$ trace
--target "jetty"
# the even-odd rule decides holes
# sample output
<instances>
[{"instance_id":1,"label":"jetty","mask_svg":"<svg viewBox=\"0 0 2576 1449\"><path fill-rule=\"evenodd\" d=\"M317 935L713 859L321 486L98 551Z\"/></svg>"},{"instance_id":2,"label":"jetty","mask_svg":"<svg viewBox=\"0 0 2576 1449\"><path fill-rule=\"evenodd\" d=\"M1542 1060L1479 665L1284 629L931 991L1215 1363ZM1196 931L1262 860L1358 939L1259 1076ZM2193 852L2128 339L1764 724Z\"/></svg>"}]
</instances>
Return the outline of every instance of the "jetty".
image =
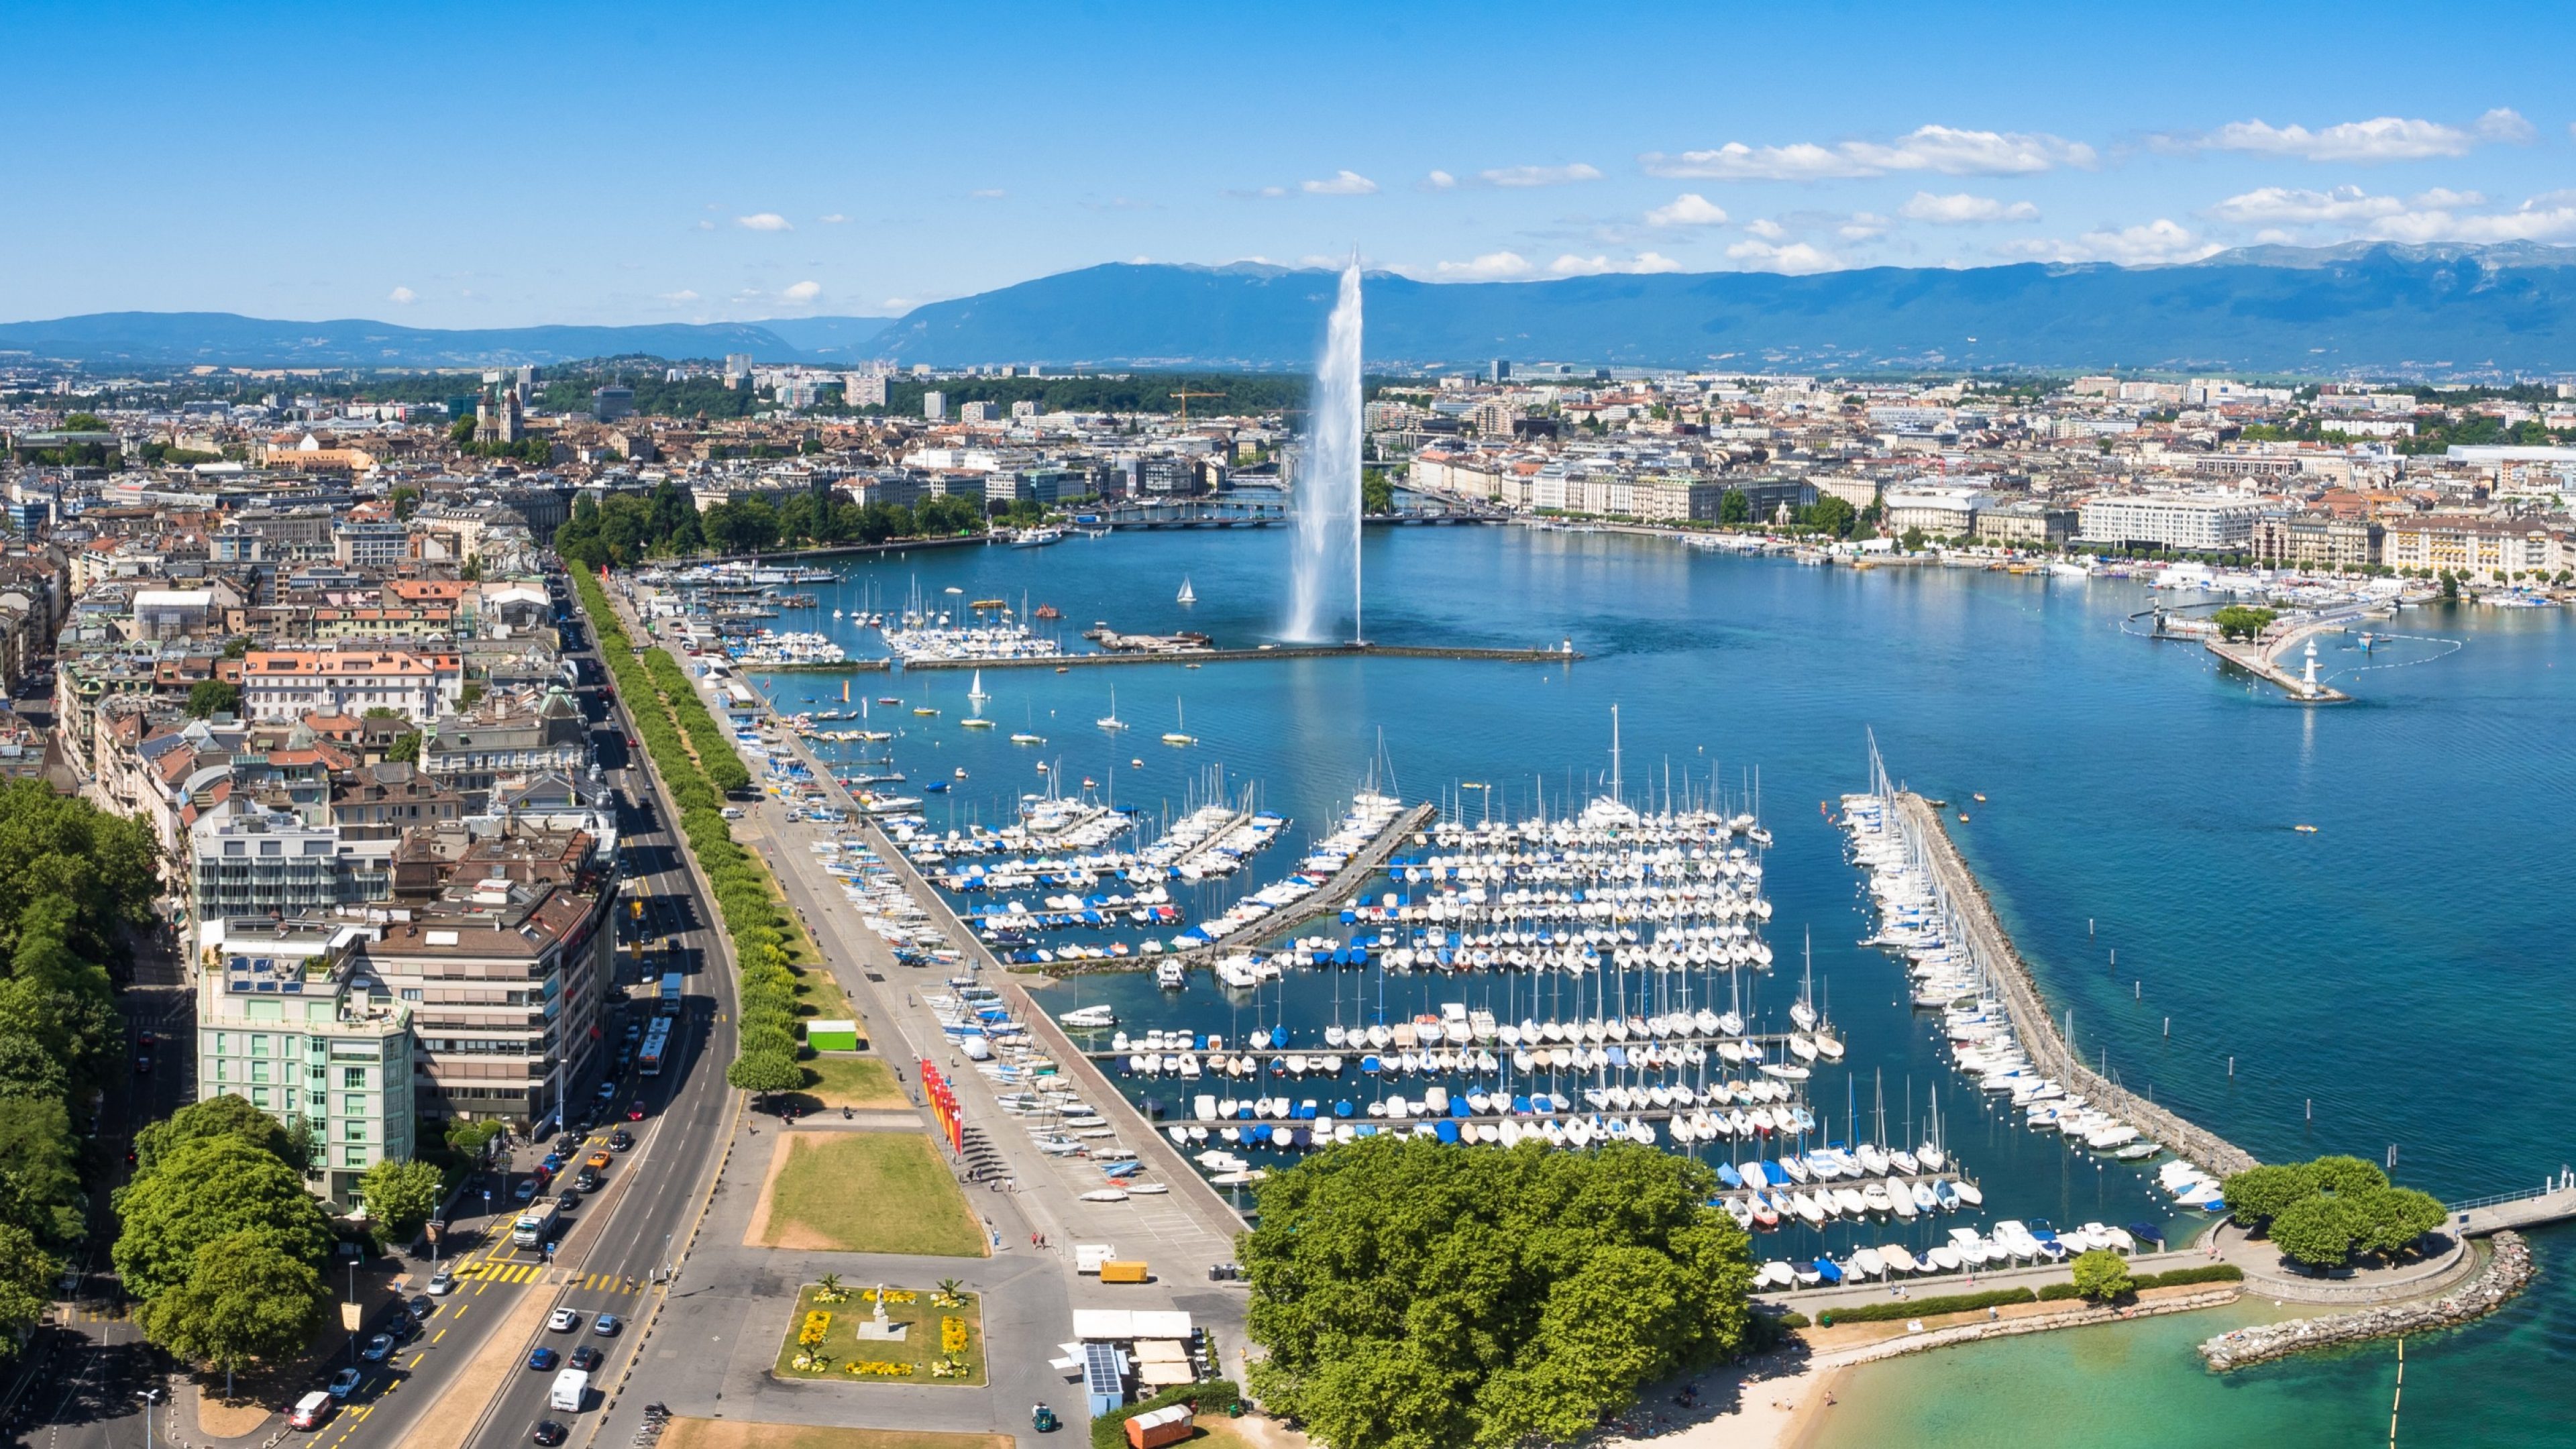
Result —
<instances>
[{"instance_id":1,"label":"jetty","mask_svg":"<svg viewBox=\"0 0 2576 1449\"><path fill-rule=\"evenodd\" d=\"M2313 640L2320 633L2342 632L2341 621L2311 621L2292 626L2250 643L2228 640L2214 632L2204 637L2204 647L2228 664L2254 674L2278 686L2295 703L2318 705L2349 702L2352 696L2316 681ZM2280 663L2281 655L2304 640L2310 644L2304 672L2294 672Z\"/></svg>"},{"instance_id":2,"label":"jetty","mask_svg":"<svg viewBox=\"0 0 2576 1449\"><path fill-rule=\"evenodd\" d=\"M1205 1046L1153 1048L1133 1044L1125 1050L1090 1048L1083 1053L1096 1059L1121 1060L1130 1056L1191 1052L1253 1059L1266 1065L1297 1055L1310 1061L1329 1054L1346 1058L1345 1072L1357 1071L1356 1064L1362 1057L1399 1057L1406 1052L1485 1050L1507 1061L1517 1048L1492 1039L1474 1040L1462 1046L1443 1041L1417 1046L1374 1047L1362 1042L1333 1046L1319 1042L1295 1046L1252 1048L1213 1040ZM1585 1037L1580 1041L1543 1044L1534 1051L1558 1046L1591 1048L1660 1046L1665 1048L1699 1045L1712 1051L1724 1041L1763 1046L1767 1061L1778 1062L1787 1057L1790 1033L1755 1033L1737 1036L1714 1036L1693 1034L1626 1041ZM1759 1068L1726 1063L1723 1068L1759 1072ZM1097 1034L1109 1028L1079 1028L1077 1034ZM1404 1075L1391 1069L1383 1075L1400 1079ZM1305 1074L1326 1081L1323 1073L1310 1071ZM1221 1081L1227 1078L1211 1073L1207 1080Z\"/></svg>"},{"instance_id":3,"label":"jetty","mask_svg":"<svg viewBox=\"0 0 2576 1449\"><path fill-rule=\"evenodd\" d=\"M2453 1230L2461 1237L2489 1236L2503 1231L2542 1226L2576 1217L2576 1170L2563 1168L2535 1190L2491 1196L2447 1205Z\"/></svg>"},{"instance_id":4,"label":"jetty","mask_svg":"<svg viewBox=\"0 0 2576 1449\"><path fill-rule=\"evenodd\" d=\"M989 669L1080 666L1200 664L1311 659L1386 657L1539 664L1574 662L1586 657L1565 644L1557 648L1492 648L1344 643L1340 644L1286 644L1246 649L1143 650L996 658L926 658L905 663L905 671Z\"/></svg>"},{"instance_id":5,"label":"jetty","mask_svg":"<svg viewBox=\"0 0 2576 1449\"><path fill-rule=\"evenodd\" d=\"M2222 1178L2260 1164L2250 1153L2160 1105L2138 1096L2095 1072L2070 1051L2051 1016L2029 968L2001 926L1989 898L1946 833L1934 808L1918 793L1903 790L1895 795L1897 817L1910 843L1924 860L1936 897L1955 935L2004 1004L2019 1038L2040 1070L2097 1107L2162 1140L2170 1149Z\"/></svg>"}]
</instances>

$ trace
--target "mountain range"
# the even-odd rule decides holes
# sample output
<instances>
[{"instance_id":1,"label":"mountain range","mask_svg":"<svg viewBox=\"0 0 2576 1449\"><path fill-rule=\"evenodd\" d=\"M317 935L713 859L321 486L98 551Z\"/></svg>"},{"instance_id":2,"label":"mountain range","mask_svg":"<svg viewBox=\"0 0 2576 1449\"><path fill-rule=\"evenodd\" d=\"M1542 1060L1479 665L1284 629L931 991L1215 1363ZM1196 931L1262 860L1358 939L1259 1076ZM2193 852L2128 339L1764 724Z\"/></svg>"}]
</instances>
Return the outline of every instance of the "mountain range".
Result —
<instances>
[{"instance_id":1,"label":"mountain range","mask_svg":"<svg viewBox=\"0 0 2576 1449\"><path fill-rule=\"evenodd\" d=\"M1366 352L1371 366L1474 365L1493 358L1630 366L1871 370L2052 369L2236 370L2318 376L2545 374L2576 368L2576 248L2517 243L2479 247L2359 243L2330 248L2252 247L2181 265L2031 264L1955 269L1877 267L1799 276L1739 272L1591 276L1539 282L1433 284L1386 272L1366 279ZM763 362L1038 363L1054 366L1304 368L1312 364L1335 293L1333 273L1258 265L1108 264L919 307L899 318L811 317L727 324L436 330L369 321L273 322L221 313L113 313L0 325L0 350L88 364L428 367L561 362L622 353L700 359L747 351Z\"/></svg>"}]
</instances>

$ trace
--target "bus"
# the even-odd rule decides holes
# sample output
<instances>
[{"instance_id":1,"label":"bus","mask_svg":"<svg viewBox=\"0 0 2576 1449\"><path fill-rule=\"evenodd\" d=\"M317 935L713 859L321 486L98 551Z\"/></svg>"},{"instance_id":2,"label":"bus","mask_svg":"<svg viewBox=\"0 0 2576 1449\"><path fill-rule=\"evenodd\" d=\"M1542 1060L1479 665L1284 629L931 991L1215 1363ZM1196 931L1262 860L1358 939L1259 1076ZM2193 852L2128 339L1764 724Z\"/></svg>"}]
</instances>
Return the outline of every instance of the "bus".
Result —
<instances>
[{"instance_id":1,"label":"bus","mask_svg":"<svg viewBox=\"0 0 2576 1449\"><path fill-rule=\"evenodd\" d=\"M639 1074L646 1077L653 1077L661 1074L663 1063L669 1049L672 1021L671 1017L658 1017L650 1023L641 1044L637 1059Z\"/></svg>"},{"instance_id":2,"label":"bus","mask_svg":"<svg viewBox=\"0 0 2576 1449\"><path fill-rule=\"evenodd\" d=\"M677 1015L682 1008L683 978L682 973L672 972L662 976L659 992L659 1013L665 1017Z\"/></svg>"}]
</instances>

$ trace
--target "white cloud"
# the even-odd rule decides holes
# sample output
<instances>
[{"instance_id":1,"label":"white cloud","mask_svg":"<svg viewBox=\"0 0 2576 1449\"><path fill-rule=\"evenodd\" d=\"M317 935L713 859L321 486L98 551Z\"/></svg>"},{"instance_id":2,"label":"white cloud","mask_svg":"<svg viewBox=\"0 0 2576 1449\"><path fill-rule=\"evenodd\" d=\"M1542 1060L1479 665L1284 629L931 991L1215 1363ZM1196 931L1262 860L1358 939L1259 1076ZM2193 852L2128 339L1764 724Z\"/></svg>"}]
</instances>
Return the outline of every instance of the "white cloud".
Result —
<instances>
[{"instance_id":1,"label":"white cloud","mask_svg":"<svg viewBox=\"0 0 2576 1449\"><path fill-rule=\"evenodd\" d=\"M2324 223L2351 223L2394 214L2405 210L2407 205L2394 196L2372 195L2353 185L2326 191L2272 186L2230 197L2210 208L2211 217L2238 224L2314 225Z\"/></svg>"},{"instance_id":2,"label":"white cloud","mask_svg":"<svg viewBox=\"0 0 2576 1449\"><path fill-rule=\"evenodd\" d=\"M675 304L693 303L700 300L700 295L693 290L684 289L674 292L659 294L659 300Z\"/></svg>"},{"instance_id":3,"label":"white cloud","mask_svg":"<svg viewBox=\"0 0 2576 1449\"><path fill-rule=\"evenodd\" d=\"M816 219L823 224L845 224L849 219L845 214L833 213L822 216Z\"/></svg>"},{"instance_id":4,"label":"white cloud","mask_svg":"<svg viewBox=\"0 0 2576 1449\"><path fill-rule=\"evenodd\" d=\"M1757 147L1734 141L1714 150L1643 154L1639 162L1650 174L1675 177L1800 181L1926 171L1952 175L2000 175L2041 173L2062 165L2089 167L2098 159L2090 146L2041 133L2005 133L1926 125L1889 143L1850 141L1828 146L1811 143Z\"/></svg>"},{"instance_id":5,"label":"white cloud","mask_svg":"<svg viewBox=\"0 0 2576 1449\"><path fill-rule=\"evenodd\" d=\"M1342 169L1332 178L1321 180L1310 179L1301 183L1300 189L1308 194L1329 195L1364 195L1376 193L1379 189L1375 182L1348 169Z\"/></svg>"},{"instance_id":6,"label":"white cloud","mask_svg":"<svg viewBox=\"0 0 2576 1449\"><path fill-rule=\"evenodd\" d=\"M2477 191L2456 191L2437 187L2418 193L2407 200L2407 207L2418 209L2450 209L2485 205L2488 197Z\"/></svg>"},{"instance_id":7,"label":"white cloud","mask_svg":"<svg viewBox=\"0 0 2576 1449\"><path fill-rule=\"evenodd\" d=\"M1529 275L1533 264L1516 253L1506 250L1481 255L1468 262L1439 262L1434 269L1435 279L1461 281L1489 281L1510 279Z\"/></svg>"},{"instance_id":8,"label":"white cloud","mask_svg":"<svg viewBox=\"0 0 2576 1449\"><path fill-rule=\"evenodd\" d=\"M1649 210L1644 217L1648 225L1657 227L1722 225L1728 221L1728 213L1696 193L1682 193L1669 204Z\"/></svg>"},{"instance_id":9,"label":"white cloud","mask_svg":"<svg viewBox=\"0 0 2576 1449\"><path fill-rule=\"evenodd\" d=\"M1455 188L1459 184L1455 176L1443 170L1433 169L1425 178L1422 184L1425 189L1442 190Z\"/></svg>"},{"instance_id":10,"label":"white cloud","mask_svg":"<svg viewBox=\"0 0 2576 1449\"><path fill-rule=\"evenodd\" d=\"M701 219L694 224L694 229L702 231L712 231L716 229L714 221Z\"/></svg>"},{"instance_id":11,"label":"white cloud","mask_svg":"<svg viewBox=\"0 0 2576 1449\"><path fill-rule=\"evenodd\" d=\"M1563 166L1526 165L1486 170L1480 173L1481 179L1491 185L1510 188L1538 187L1581 182L1601 179L1602 173L1588 164L1577 163Z\"/></svg>"},{"instance_id":12,"label":"white cloud","mask_svg":"<svg viewBox=\"0 0 2576 1449\"><path fill-rule=\"evenodd\" d=\"M1884 234L1892 224L1889 218L1874 213L1860 212L1853 215L1848 221L1837 228L1837 235L1847 241L1867 240Z\"/></svg>"},{"instance_id":13,"label":"white cloud","mask_svg":"<svg viewBox=\"0 0 2576 1449\"><path fill-rule=\"evenodd\" d=\"M1805 274L1836 269L1841 264L1830 255L1804 242L1781 245L1749 240L1728 247L1726 254L1729 258L1747 263L1748 269L1780 272L1788 274Z\"/></svg>"},{"instance_id":14,"label":"white cloud","mask_svg":"<svg viewBox=\"0 0 2576 1449\"><path fill-rule=\"evenodd\" d=\"M788 302L802 304L815 300L823 290L819 283L809 279L792 284L781 293L782 299Z\"/></svg>"},{"instance_id":15,"label":"white cloud","mask_svg":"<svg viewBox=\"0 0 2576 1449\"><path fill-rule=\"evenodd\" d=\"M417 294L407 286L397 285L388 293L387 300L397 304L408 305L416 300Z\"/></svg>"},{"instance_id":16,"label":"white cloud","mask_svg":"<svg viewBox=\"0 0 2576 1449\"><path fill-rule=\"evenodd\" d=\"M2511 212L2463 215L2446 208L2407 211L2379 219L2367 231L2375 239L2412 243L2452 242L2482 244L2518 241L2560 242L2576 239L2576 194L2561 192L2533 198Z\"/></svg>"},{"instance_id":17,"label":"white cloud","mask_svg":"<svg viewBox=\"0 0 2576 1449\"><path fill-rule=\"evenodd\" d=\"M2529 122L2508 109L2489 111L2468 129L2427 120L2385 116L2312 130L2297 124L2277 127L2259 119L2232 123L2186 144L2207 149L2292 156L2312 161L2365 163L2463 156L2482 142L2526 142L2535 134Z\"/></svg>"},{"instance_id":18,"label":"white cloud","mask_svg":"<svg viewBox=\"0 0 2576 1449\"><path fill-rule=\"evenodd\" d=\"M2298 239L2296 233L2278 228L2266 228L2256 233L2254 240L2259 244L2277 244L2286 245L2295 244Z\"/></svg>"},{"instance_id":19,"label":"white cloud","mask_svg":"<svg viewBox=\"0 0 2576 1449\"><path fill-rule=\"evenodd\" d=\"M1677 272L1683 269L1678 261L1649 250L1624 261L1616 261L1606 256L1583 257L1572 254L1561 255L1548 268L1550 273L1559 276L1583 276L1613 273L1642 274Z\"/></svg>"},{"instance_id":20,"label":"white cloud","mask_svg":"<svg viewBox=\"0 0 2576 1449\"><path fill-rule=\"evenodd\" d=\"M2514 144L2528 144L2537 138L2537 130L2528 120L2512 109L2499 107L2483 113L2474 127L2481 140Z\"/></svg>"},{"instance_id":21,"label":"white cloud","mask_svg":"<svg viewBox=\"0 0 2576 1449\"><path fill-rule=\"evenodd\" d=\"M738 225L746 229L767 232L781 232L793 230L792 225L781 215L771 212L763 212L735 218Z\"/></svg>"},{"instance_id":22,"label":"white cloud","mask_svg":"<svg viewBox=\"0 0 2576 1449\"><path fill-rule=\"evenodd\" d=\"M2039 213L2037 206L2027 202L2007 203L1995 198L1981 197L1966 193L1936 195L1927 191L1919 191L1898 209L1906 218L1938 225L1964 225L2037 220Z\"/></svg>"},{"instance_id":23,"label":"white cloud","mask_svg":"<svg viewBox=\"0 0 2576 1449\"><path fill-rule=\"evenodd\" d=\"M1788 234L1787 229L1775 220L1767 218L1758 218L1746 224L1746 230L1754 236L1769 241L1775 242L1785 239Z\"/></svg>"},{"instance_id":24,"label":"white cloud","mask_svg":"<svg viewBox=\"0 0 2576 1449\"><path fill-rule=\"evenodd\" d=\"M2035 239L2011 242L1996 248L1998 254L2050 261L2104 261L2126 266L2164 264L2197 260L2221 250L2169 219L2159 219L2148 224L2087 232L2072 242L2055 239Z\"/></svg>"}]
</instances>

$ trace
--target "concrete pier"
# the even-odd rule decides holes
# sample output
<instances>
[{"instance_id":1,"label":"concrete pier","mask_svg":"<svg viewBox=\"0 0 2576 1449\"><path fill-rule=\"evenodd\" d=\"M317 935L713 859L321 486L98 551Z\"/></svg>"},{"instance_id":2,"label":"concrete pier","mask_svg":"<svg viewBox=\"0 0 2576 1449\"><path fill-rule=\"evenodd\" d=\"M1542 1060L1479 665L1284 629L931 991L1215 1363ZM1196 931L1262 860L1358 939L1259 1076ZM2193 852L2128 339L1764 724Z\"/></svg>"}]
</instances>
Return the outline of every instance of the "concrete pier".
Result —
<instances>
[{"instance_id":1,"label":"concrete pier","mask_svg":"<svg viewBox=\"0 0 2576 1449\"><path fill-rule=\"evenodd\" d=\"M1919 795L1907 790L1896 795L1897 814L1909 839L1920 852L1960 943L1993 984L2034 1064L2070 1092L2084 1095L2089 1103L2126 1121L2181 1156L2222 1177L2259 1165L2253 1155L2160 1105L2148 1101L2108 1081L2073 1055L2061 1036L2030 971L1997 919L1988 897L1944 831L1936 811Z\"/></svg>"},{"instance_id":2,"label":"concrete pier","mask_svg":"<svg viewBox=\"0 0 2576 1449\"><path fill-rule=\"evenodd\" d=\"M2274 637L2247 643L2227 640L2214 633L2204 637L2204 647L2227 663L2257 675L2281 688L2293 702L2304 704L2331 704L2349 702L2352 696L2319 683L2312 690L2300 672L2281 666L2278 658L2295 645L2322 633L2341 632L2343 626L2337 622L2296 626Z\"/></svg>"}]
</instances>

